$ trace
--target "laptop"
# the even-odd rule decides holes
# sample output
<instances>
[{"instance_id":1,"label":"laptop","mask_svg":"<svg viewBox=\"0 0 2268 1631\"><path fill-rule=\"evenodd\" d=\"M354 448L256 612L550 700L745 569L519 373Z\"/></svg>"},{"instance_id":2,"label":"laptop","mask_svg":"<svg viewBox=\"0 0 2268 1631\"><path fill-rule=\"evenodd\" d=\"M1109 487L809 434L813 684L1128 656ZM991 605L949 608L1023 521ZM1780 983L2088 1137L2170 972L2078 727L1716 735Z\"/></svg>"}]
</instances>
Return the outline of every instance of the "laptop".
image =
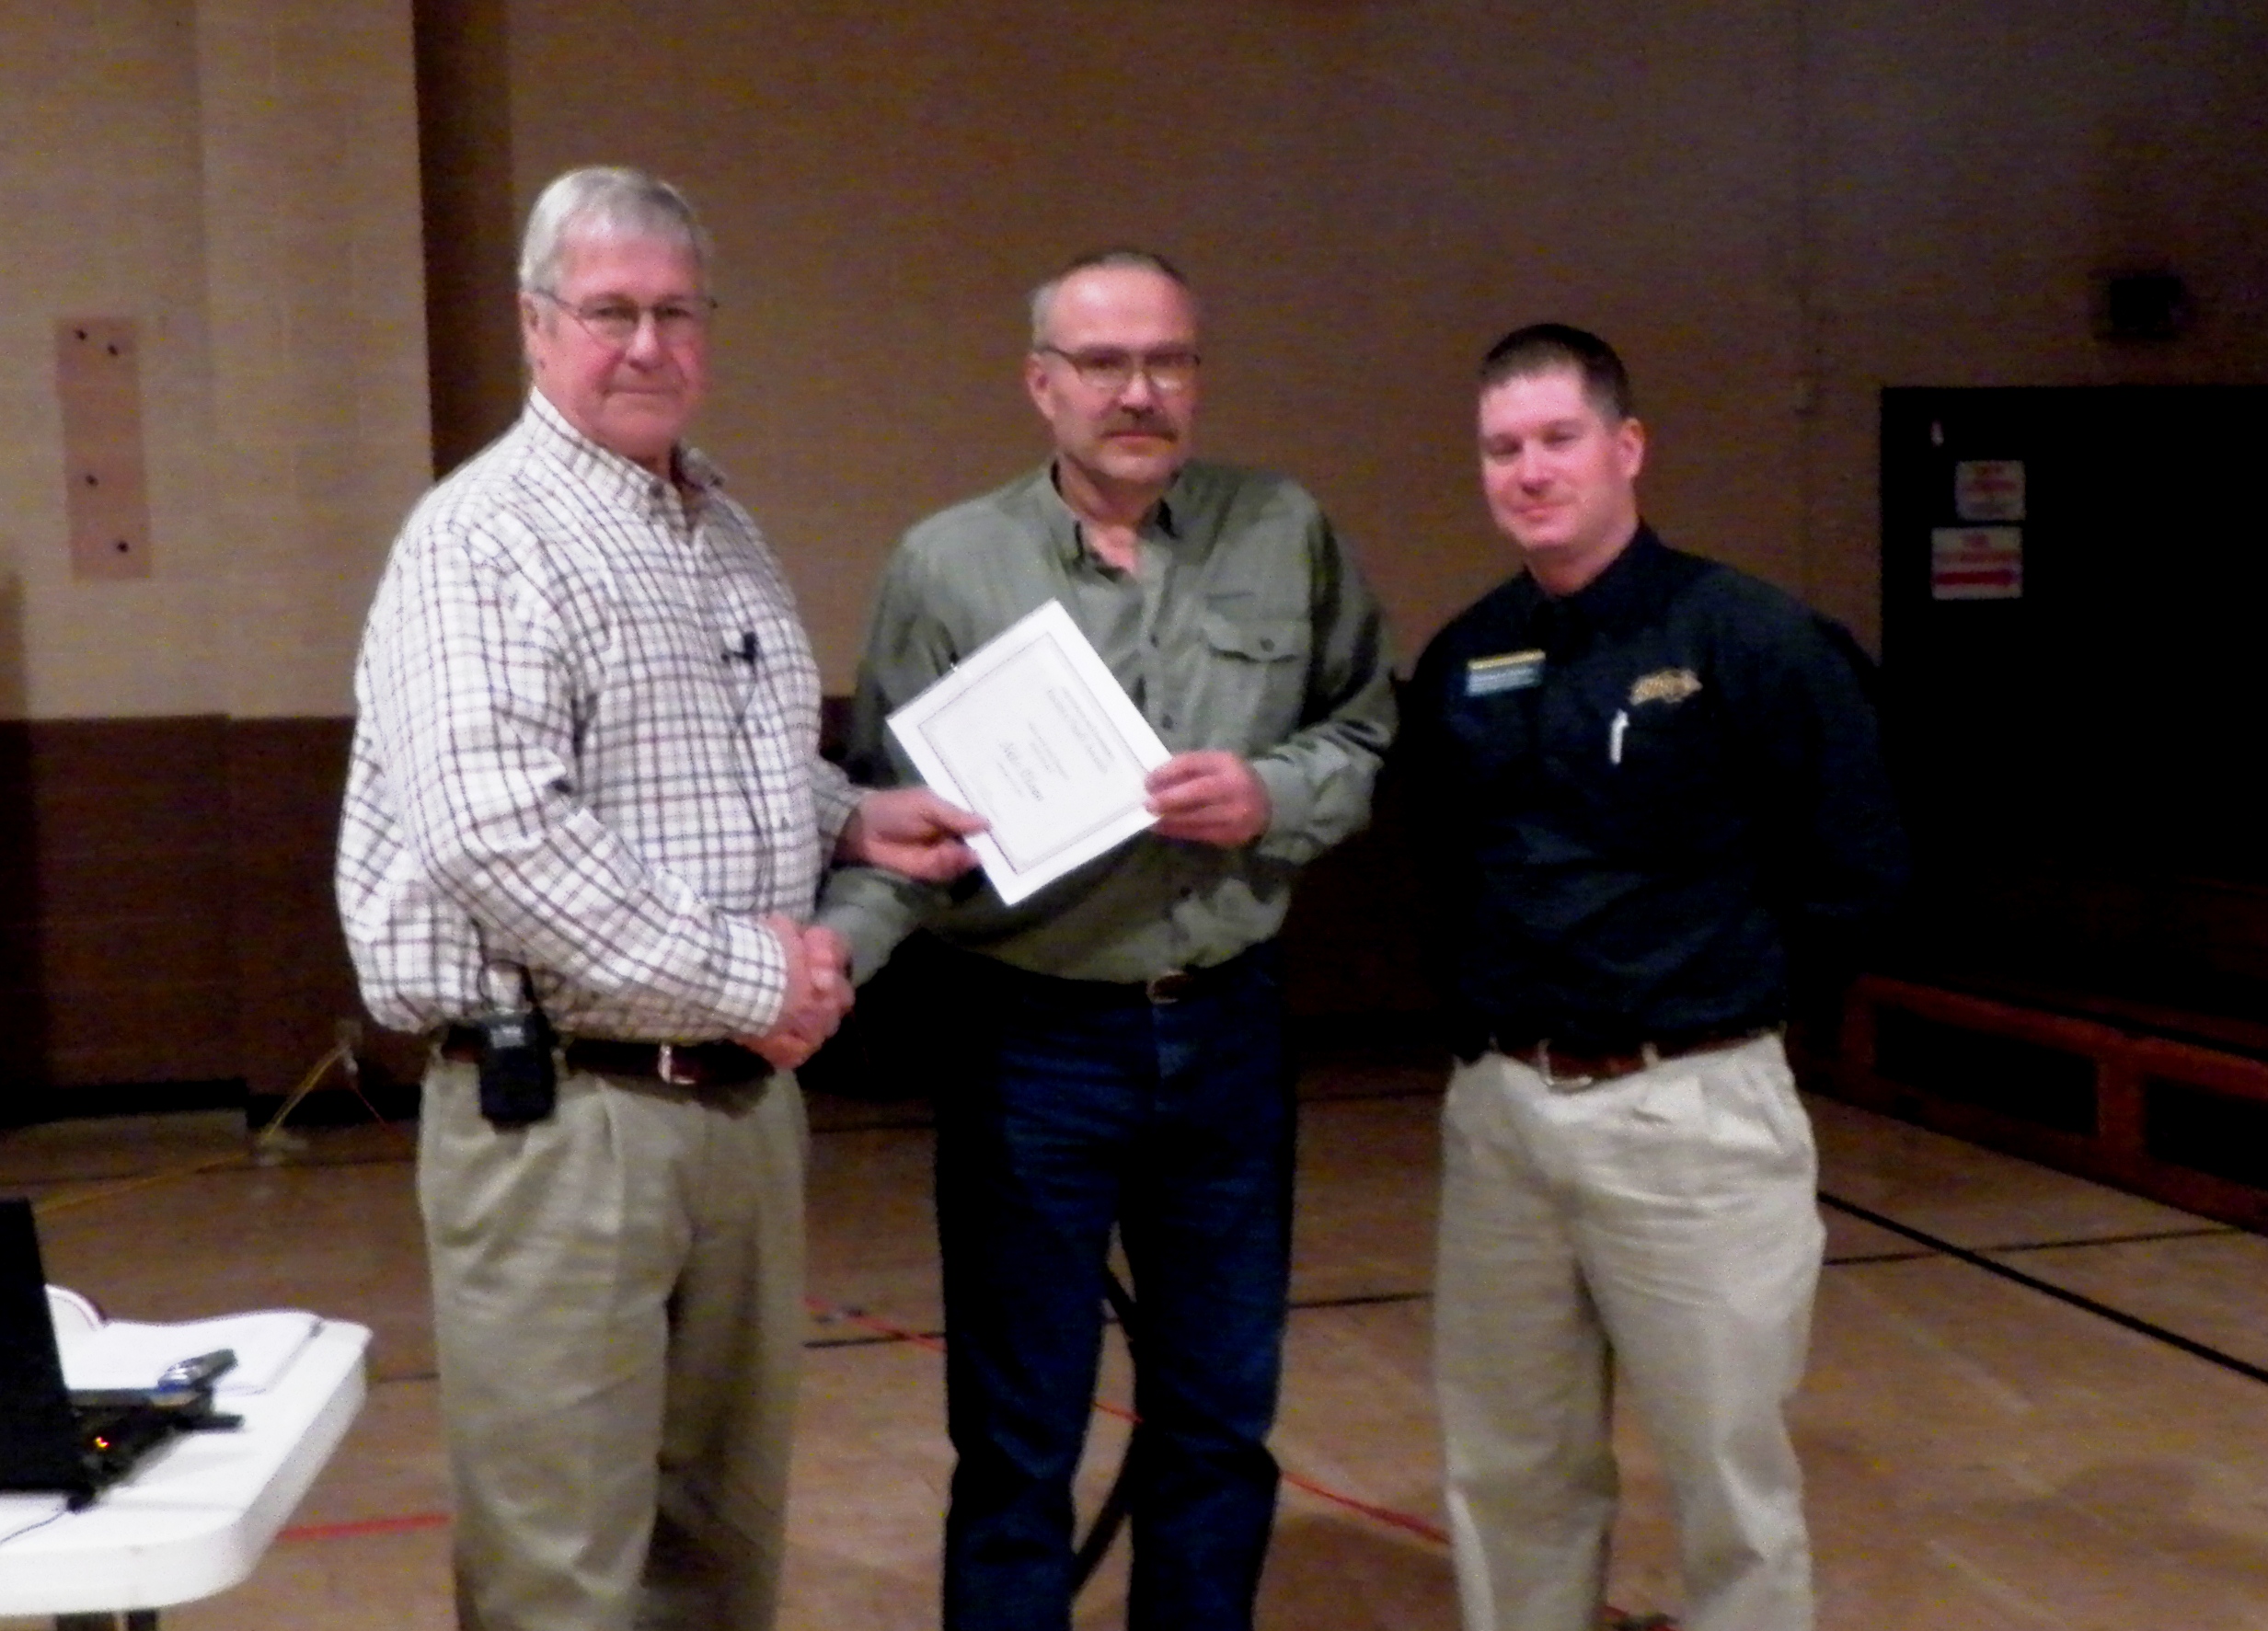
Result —
<instances>
[{"instance_id":1,"label":"laptop","mask_svg":"<svg viewBox=\"0 0 2268 1631\"><path fill-rule=\"evenodd\" d=\"M0 1199L0 1491L63 1494L73 1510L84 1507L111 1484L125 1476L148 1452L190 1424L182 1412L135 1394L73 1395L66 1387L48 1302L31 1206L25 1198Z\"/></svg>"}]
</instances>

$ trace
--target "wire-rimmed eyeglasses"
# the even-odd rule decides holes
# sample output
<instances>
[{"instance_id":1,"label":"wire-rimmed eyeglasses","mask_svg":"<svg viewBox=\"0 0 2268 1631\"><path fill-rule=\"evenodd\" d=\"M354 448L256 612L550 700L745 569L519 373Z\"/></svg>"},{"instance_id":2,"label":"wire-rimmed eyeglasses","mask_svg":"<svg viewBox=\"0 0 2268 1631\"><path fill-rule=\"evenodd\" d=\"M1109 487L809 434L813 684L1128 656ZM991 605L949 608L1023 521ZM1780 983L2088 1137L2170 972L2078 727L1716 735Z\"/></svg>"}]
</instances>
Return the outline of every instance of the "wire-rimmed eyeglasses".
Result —
<instances>
[{"instance_id":1,"label":"wire-rimmed eyeglasses","mask_svg":"<svg viewBox=\"0 0 2268 1631\"><path fill-rule=\"evenodd\" d=\"M1171 349L1145 353L1099 348L1073 351L1044 344L1033 348L1037 352L1059 358L1068 364L1085 386L1111 396L1124 390L1138 373L1161 394L1187 392L1196 382L1201 357L1193 349Z\"/></svg>"},{"instance_id":2,"label":"wire-rimmed eyeglasses","mask_svg":"<svg viewBox=\"0 0 2268 1631\"><path fill-rule=\"evenodd\" d=\"M574 319L594 339L609 346L623 347L632 343L644 322L650 317L659 339L666 342L682 342L703 333L718 305L716 300L705 295L668 300L648 306L622 298L605 297L580 304L568 303L550 290L532 290Z\"/></svg>"}]
</instances>

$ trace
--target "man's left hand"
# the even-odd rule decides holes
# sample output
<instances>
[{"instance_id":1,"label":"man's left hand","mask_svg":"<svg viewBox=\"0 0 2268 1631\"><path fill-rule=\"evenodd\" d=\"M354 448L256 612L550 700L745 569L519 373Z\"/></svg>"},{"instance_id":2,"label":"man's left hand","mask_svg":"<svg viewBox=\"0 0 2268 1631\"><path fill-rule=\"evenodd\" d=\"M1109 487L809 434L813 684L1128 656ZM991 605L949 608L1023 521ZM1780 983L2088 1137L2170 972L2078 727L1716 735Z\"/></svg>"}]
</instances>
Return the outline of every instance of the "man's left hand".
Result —
<instances>
[{"instance_id":1,"label":"man's left hand","mask_svg":"<svg viewBox=\"0 0 2268 1631\"><path fill-rule=\"evenodd\" d=\"M1205 843L1230 849L1252 842L1267 829L1272 805L1265 785L1246 760L1221 749L1179 753L1153 771L1146 779L1147 807L1158 819L1153 830L1160 836Z\"/></svg>"},{"instance_id":2,"label":"man's left hand","mask_svg":"<svg viewBox=\"0 0 2268 1631\"><path fill-rule=\"evenodd\" d=\"M975 865L978 857L963 840L988 826L983 818L952 805L922 787L869 792L862 798L842 833L835 853L838 860L880 867L922 881L939 882L954 878Z\"/></svg>"}]
</instances>

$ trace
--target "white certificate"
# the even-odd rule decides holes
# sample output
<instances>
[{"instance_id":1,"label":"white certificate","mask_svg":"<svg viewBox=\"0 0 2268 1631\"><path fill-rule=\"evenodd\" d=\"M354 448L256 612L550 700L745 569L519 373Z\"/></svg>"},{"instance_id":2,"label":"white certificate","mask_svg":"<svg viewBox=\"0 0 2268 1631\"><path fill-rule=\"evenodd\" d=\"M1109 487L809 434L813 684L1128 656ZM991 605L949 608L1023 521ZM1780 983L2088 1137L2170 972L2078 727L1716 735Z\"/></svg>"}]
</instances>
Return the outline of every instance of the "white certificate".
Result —
<instances>
[{"instance_id":1,"label":"white certificate","mask_svg":"<svg viewBox=\"0 0 2268 1631\"><path fill-rule=\"evenodd\" d=\"M1059 602L1051 601L996 637L888 718L889 727L927 785L939 795L986 818L991 828L971 841L1002 901L1012 904L1154 823L1145 806L1146 775L1170 755Z\"/></svg>"}]
</instances>

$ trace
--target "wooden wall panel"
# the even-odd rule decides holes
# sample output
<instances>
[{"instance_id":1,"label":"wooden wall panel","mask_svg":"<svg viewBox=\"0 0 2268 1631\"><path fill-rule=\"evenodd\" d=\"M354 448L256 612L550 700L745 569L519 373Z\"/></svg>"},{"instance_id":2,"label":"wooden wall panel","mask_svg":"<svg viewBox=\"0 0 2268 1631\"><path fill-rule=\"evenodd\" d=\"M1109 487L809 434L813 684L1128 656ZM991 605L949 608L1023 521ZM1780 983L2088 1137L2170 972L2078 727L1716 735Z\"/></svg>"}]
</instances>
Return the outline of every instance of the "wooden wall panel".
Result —
<instances>
[{"instance_id":1,"label":"wooden wall panel","mask_svg":"<svg viewBox=\"0 0 2268 1631\"><path fill-rule=\"evenodd\" d=\"M360 1012L329 894L330 860L350 722L342 719L236 720L203 717L0 723L0 1115L52 1111L120 1085L243 1082L254 1095L282 1093L330 1042L336 1020Z\"/></svg>"},{"instance_id":2,"label":"wooden wall panel","mask_svg":"<svg viewBox=\"0 0 2268 1631\"><path fill-rule=\"evenodd\" d=\"M339 1022L357 1019L363 1012L338 920L332 886L332 865L352 722L342 718L234 720L228 735L227 798L230 820L231 906L239 1069L255 1098L285 1094L335 1042Z\"/></svg>"},{"instance_id":3,"label":"wooden wall panel","mask_svg":"<svg viewBox=\"0 0 2268 1631\"><path fill-rule=\"evenodd\" d=\"M1436 1002L1423 974L1413 844L1418 815L1391 765L1378 783L1371 826L1318 859L1300 879L1284 931L1287 1008L1304 1034L1317 1043L1376 1041L1430 1028Z\"/></svg>"},{"instance_id":4,"label":"wooden wall panel","mask_svg":"<svg viewBox=\"0 0 2268 1631\"><path fill-rule=\"evenodd\" d=\"M236 1074L233 977L224 939L206 931L225 919L229 867L223 779L226 720L209 716L162 719L56 721L0 726L12 744L0 757L0 820L16 855L0 898L0 937L13 948L0 998L0 1080L31 1088L225 1076Z\"/></svg>"},{"instance_id":5,"label":"wooden wall panel","mask_svg":"<svg viewBox=\"0 0 2268 1631\"><path fill-rule=\"evenodd\" d=\"M327 718L236 719L211 718L0 723L0 1120L158 1099L170 1084L211 1103L215 1083L238 1082L253 1100L287 1093L362 1011L335 911L330 875L351 721ZM1322 859L1307 880L1286 933L1290 1007L1320 1036L1408 1025L1429 1003L1417 974L1402 810L1388 788L1376 829ZM374 1034L365 1058L384 1077L415 1078L419 1050ZM829 699L826 734L838 741L845 699Z\"/></svg>"}]
</instances>

